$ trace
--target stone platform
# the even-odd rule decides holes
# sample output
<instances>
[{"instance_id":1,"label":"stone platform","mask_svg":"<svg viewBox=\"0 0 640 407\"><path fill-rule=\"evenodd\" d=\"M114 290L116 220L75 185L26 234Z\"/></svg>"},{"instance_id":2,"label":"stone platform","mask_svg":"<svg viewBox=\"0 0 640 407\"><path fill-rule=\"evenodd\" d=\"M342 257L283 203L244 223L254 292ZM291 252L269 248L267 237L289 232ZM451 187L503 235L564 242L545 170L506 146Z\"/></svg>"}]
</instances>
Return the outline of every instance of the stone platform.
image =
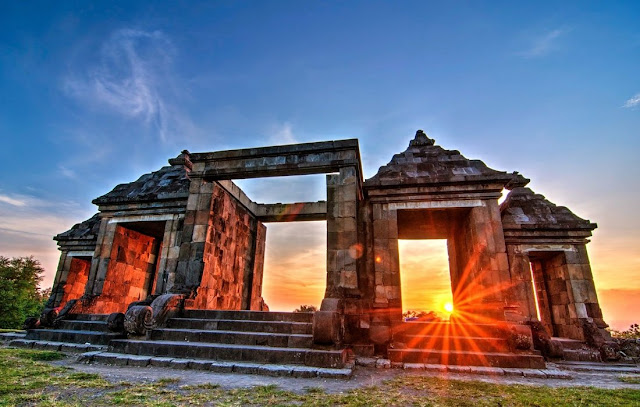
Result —
<instances>
[{"instance_id":1,"label":"stone platform","mask_svg":"<svg viewBox=\"0 0 640 407\"><path fill-rule=\"evenodd\" d=\"M457 365L508 368L522 368L545 369L545 364L543 357L536 351L518 351L511 349L504 332L497 324L478 324L455 322L424 322L412 321L400 324L394 336L393 348L388 350L388 355L391 363L418 364Z\"/></svg>"}]
</instances>

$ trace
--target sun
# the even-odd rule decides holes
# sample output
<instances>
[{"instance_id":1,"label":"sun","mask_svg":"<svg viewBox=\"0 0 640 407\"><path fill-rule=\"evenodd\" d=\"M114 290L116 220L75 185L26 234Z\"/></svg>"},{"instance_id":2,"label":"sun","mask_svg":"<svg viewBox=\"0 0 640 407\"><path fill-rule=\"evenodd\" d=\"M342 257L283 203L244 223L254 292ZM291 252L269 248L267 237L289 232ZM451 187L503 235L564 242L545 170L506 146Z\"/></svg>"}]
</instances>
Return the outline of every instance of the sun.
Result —
<instances>
[{"instance_id":1,"label":"sun","mask_svg":"<svg viewBox=\"0 0 640 407\"><path fill-rule=\"evenodd\" d=\"M445 311L449 313L453 313L454 309L454 307L452 303L450 302L446 302L443 307Z\"/></svg>"}]
</instances>

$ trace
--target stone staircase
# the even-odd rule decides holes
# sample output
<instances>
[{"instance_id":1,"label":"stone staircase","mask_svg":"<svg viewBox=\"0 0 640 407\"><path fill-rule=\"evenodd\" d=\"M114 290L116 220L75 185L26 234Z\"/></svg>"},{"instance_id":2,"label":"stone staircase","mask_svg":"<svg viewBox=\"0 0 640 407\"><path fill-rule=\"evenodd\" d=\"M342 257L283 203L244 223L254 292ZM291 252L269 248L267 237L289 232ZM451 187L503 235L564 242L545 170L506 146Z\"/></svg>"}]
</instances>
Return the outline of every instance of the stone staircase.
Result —
<instances>
[{"instance_id":1,"label":"stone staircase","mask_svg":"<svg viewBox=\"0 0 640 407\"><path fill-rule=\"evenodd\" d=\"M154 329L148 332L146 338L114 339L110 340L107 352L90 352L81 356L80 361L121 365L166 367L205 370L228 373L230 372L300 377L350 378L354 364L350 352L345 349L337 350L314 346L312 339L312 313L206 310L187 309L178 317L169 319L165 327Z\"/></svg>"},{"instance_id":2,"label":"stone staircase","mask_svg":"<svg viewBox=\"0 0 640 407\"><path fill-rule=\"evenodd\" d=\"M531 368L538 369L546 367L543 357L536 351L519 352L515 353L510 350L508 342L499 326L494 324L480 324L455 322L429 322L411 321L404 322L399 326L394 334L393 347L388 350L388 356L392 363L418 363L425 364L479 366L509 368Z\"/></svg>"},{"instance_id":3,"label":"stone staircase","mask_svg":"<svg viewBox=\"0 0 640 407\"><path fill-rule=\"evenodd\" d=\"M31 329L26 332L25 340L37 341L58 342L99 345L108 345L111 340L124 337L124 335L108 331L107 322L108 314L71 314L61 321L55 329Z\"/></svg>"}]
</instances>

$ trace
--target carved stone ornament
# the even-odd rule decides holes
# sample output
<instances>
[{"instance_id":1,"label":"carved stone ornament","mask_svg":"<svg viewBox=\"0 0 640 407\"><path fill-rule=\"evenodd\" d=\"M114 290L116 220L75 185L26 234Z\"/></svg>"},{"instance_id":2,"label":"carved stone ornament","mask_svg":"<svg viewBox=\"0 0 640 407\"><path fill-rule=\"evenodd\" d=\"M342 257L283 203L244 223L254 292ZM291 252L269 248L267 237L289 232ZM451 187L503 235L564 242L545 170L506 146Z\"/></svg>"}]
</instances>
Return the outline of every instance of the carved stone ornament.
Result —
<instances>
[{"instance_id":1,"label":"carved stone ornament","mask_svg":"<svg viewBox=\"0 0 640 407\"><path fill-rule=\"evenodd\" d=\"M153 312L150 306L135 305L129 308L126 313L124 319L124 325L125 331L129 334L138 336L139 335L145 335L148 329L153 328Z\"/></svg>"}]
</instances>

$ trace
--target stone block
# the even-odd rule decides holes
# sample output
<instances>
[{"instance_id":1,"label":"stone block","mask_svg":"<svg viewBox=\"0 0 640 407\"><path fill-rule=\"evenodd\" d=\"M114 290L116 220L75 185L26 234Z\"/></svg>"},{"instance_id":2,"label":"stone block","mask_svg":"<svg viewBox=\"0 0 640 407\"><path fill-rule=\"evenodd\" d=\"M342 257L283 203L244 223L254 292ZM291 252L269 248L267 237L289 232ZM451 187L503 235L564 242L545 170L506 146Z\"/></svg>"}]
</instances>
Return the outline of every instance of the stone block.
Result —
<instances>
[{"instance_id":1,"label":"stone block","mask_svg":"<svg viewBox=\"0 0 640 407\"><path fill-rule=\"evenodd\" d=\"M425 364L421 363L404 363L403 365L403 369L408 370L425 370Z\"/></svg>"},{"instance_id":2,"label":"stone block","mask_svg":"<svg viewBox=\"0 0 640 407\"><path fill-rule=\"evenodd\" d=\"M376 368L381 369L387 369L391 368L391 361L388 359L378 359L376 362Z\"/></svg>"},{"instance_id":3,"label":"stone block","mask_svg":"<svg viewBox=\"0 0 640 407\"><path fill-rule=\"evenodd\" d=\"M173 362L173 358L167 357L153 357L149 360L149 364L154 367L170 367L172 360Z\"/></svg>"},{"instance_id":4,"label":"stone block","mask_svg":"<svg viewBox=\"0 0 640 407\"><path fill-rule=\"evenodd\" d=\"M210 363L209 369L210 371L220 373L230 373L234 370L235 364L230 362L216 361Z\"/></svg>"},{"instance_id":5,"label":"stone block","mask_svg":"<svg viewBox=\"0 0 640 407\"><path fill-rule=\"evenodd\" d=\"M356 288L358 287L357 278L357 273L354 271L342 270L340 276L340 286L344 288Z\"/></svg>"},{"instance_id":6,"label":"stone block","mask_svg":"<svg viewBox=\"0 0 640 407\"><path fill-rule=\"evenodd\" d=\"M376 344L384 344L388 342L391 338L391 331L389 326L383 325L372 325L369 330L369 333L371 341Z\"/></svg>"},{"instance_id":7,"label":"stone block","mask_svg":"<svg viewBox=\"0 0 640 407\"><path fill-rule=\"evenodd\" d=\"M188 369L190 364L194 360L186 359L172 359L169 365L170 368L179 369Z\"/></svg>"}]
</instances>

